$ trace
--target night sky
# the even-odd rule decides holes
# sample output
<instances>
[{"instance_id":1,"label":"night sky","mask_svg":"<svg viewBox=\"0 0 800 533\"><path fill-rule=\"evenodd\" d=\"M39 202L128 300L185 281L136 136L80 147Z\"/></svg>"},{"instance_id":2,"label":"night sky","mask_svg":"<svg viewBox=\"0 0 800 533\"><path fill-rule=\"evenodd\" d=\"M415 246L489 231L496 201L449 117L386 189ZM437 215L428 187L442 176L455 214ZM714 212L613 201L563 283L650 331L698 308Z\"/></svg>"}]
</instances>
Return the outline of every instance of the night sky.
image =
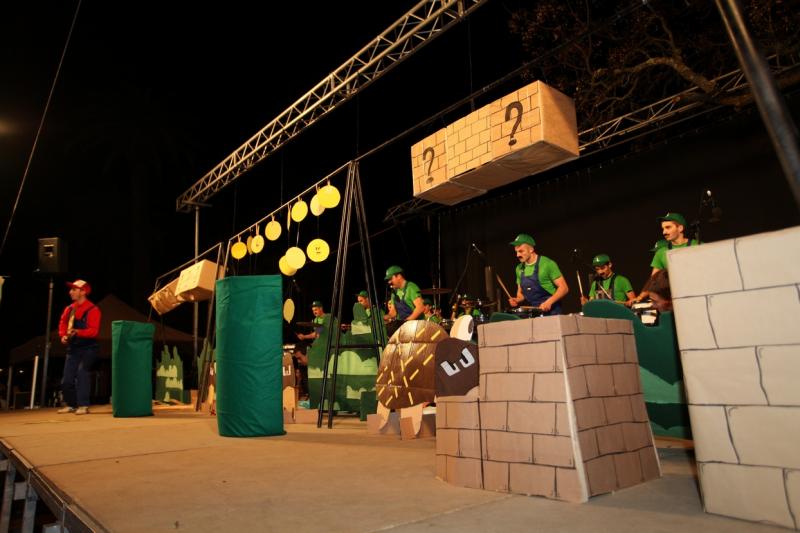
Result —
<instances>
[{"instance_id":1,"label":"night sky","mask_svg":"<svg viewBox=\"0 0 800 533\"><path fill-rule=\"evenodd\" d=\"M54 320L67 301L64 279L81 277L94 283L94 300L112 293L144 312L156 277L192 257L195 217L175 211L175 197L415 4L409 1L381 4L345 3L230 3L206 6L193 2L153 2L113 3L84 0L5 249L0 257L0 274L9 275L0 305L0 365L8 349L44 331L47 296L47 279L36 275L38 237L60 236L69 243L69 274L56 277ZM201 250L242 229L341 164L422 121L518 66L521 55L519 45L506 29L506 18L517 3L496 1L480 8L467 23L460 23L225 190L210 200L214 207L201 211ZM0 223L4 232L77 3L73 1L33 1L6 6L0 22ZM409 136L362 163L362 175L372 231L380 231L386 209L411 198L409 146L457 115ZM297 276L303 300L330 297L324 288L331 276L325 269ZM388 242L396 257L376 257L376 272L417 253L419 234L400 235L401 249ZM310 225L313 232L338 231L339 214L329 213ZM264 258L261 266L250 264L240 273L276 273ZM177 314L167 320L186 330L188 313Z\"/></svg>"}]
</instances>

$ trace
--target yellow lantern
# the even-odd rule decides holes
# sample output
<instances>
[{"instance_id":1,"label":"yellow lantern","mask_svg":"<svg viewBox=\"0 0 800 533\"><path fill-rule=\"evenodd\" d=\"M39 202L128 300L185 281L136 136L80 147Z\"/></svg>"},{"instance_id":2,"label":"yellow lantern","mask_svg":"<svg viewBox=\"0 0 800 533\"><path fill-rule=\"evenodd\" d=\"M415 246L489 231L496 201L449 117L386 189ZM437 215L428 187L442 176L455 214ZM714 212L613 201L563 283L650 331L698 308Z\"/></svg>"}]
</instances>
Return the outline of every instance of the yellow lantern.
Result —
<instances>
[{"instance_id":1,"label":"yellow lantern","mask_svg":"<svg viewBox=\"0 0 800 533\"><path fill-rule=\"evenodd\" d=\"M316 262L322 262L329 256L330 250L329 245L322 239L316 238L309 243L306 250L309 260Z\"/></svg>"},{"instance_id":2,"label":"yellow lantern","mask_svg":"<svg viewBox=\"0 0 800 533\"><path fill-rule=\"evenodd\" d=\"M320 203L318 194L314 194L310 202L310 209L311 213L315 216L319 216L323 213L325 209Z\"/></svg>"},{"instance_id":3,"label":"yellow lantern","mask_svg":"<svg viewBox=\"0 0 800 533\"><path fill-rule=\"evenodd\" d=\"M252 253L258 254L263 250L264 246L264 238L259 232L258 226L256 226L256 233L251 243L251 247Z\"/></svg>"},{"instance_id":4,"label":"yellow lantern","mask_svg":"<svg viewBox=\"0 0 800 533\"><path fill-rule=\"evenodd\" d=\"M320 189L318 195L320 204L325 208L331 208L335 207L339 204L340 198L340 194L337 188L332 185L328 184Z\"/></svg>"},{"instance_id":5,"label":"yellow lantern","mask_svg":"<svg viewBox=\"0 0 800 533\"><path fill-rule=\"evenodd\" d=\"M235 259L239 260L247 255L247 248L246 244L241 242L240 237L237 237L237 241L231 248L231 254Z\"/></svg>"},{"instance_id":6,"label":"yellow lantern","mask_svg":"<svg viewBox=\"0 0 800 533\"><path fill-rule=\"evenodd\" d=\"M308 210L308 206L305 201L301 199L292 206L291 213L291 218L296 222L301 222L307 216Z\"/></svg>"},{"instance_id":7,"label":"yellow lantern","mask_svg":"<svg viewBox=\"0 0 800 533\"><path fill-rule=\"evenodd\" d=\"M280 236L282 230L280 222L275 221L273 216L273 219L266 225L265 232L266 237L271 241L277 240Z\"/></svg>"},{"instance_id":8,"label":"yellow lantern","mask_svg":"<svg viewBox=\"0 0 800 533\"><path fill-rule=\"evenodd\" d=\"M284 303L283 308L283 316L286 322L291 322L294 316L295 310L295 304L291 298L287 298Z\"/></svg>"},{"instance_id":9,"label":"yellow lantern","mask_svg":"<svg viewBox=\"0 0 800 533\"><path fill-rule=\"evenodd\" d=\"M286 251L286 262L292 269L298 270L302 268L306 263L306 256L301 249L296 246L293 246Z\"/></svg>"},{"instance_id":10,"label":"yellow lantern","mask_svg":"<svg viewBox=\"0 0 800 533\"><path fill-rule=\"evenodd\" d=\"M297 270L293 268L288 264L286 256L284 256L279 259L279 270L286 276L294 276Z\"/></svg>"}]
</instances>

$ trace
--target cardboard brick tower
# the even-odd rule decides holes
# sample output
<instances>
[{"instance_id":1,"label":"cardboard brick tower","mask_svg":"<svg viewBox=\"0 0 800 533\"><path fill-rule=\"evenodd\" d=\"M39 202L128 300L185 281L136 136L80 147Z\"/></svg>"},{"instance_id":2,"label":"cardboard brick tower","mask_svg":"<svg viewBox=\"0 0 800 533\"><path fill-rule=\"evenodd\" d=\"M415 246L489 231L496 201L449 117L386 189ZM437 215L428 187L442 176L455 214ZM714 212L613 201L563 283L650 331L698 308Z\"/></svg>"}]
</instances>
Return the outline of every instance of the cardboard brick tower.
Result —
<instances>
[{"instance_id":1,"label":"cardboard brick tower","mask_svg":"<svg viewBox=\"0 0 800 533\"><path fill-rule=\"evenodd\" d=\"M454 396L437 398L437 477L455 485L546 497L574 502L585 502L592 496L617 490L660 477L661 473L642 393L638 363L630 321L572 316L555 316L493 323L478 326L480 381L478 397Z\"/></svg>"}]
</instances>

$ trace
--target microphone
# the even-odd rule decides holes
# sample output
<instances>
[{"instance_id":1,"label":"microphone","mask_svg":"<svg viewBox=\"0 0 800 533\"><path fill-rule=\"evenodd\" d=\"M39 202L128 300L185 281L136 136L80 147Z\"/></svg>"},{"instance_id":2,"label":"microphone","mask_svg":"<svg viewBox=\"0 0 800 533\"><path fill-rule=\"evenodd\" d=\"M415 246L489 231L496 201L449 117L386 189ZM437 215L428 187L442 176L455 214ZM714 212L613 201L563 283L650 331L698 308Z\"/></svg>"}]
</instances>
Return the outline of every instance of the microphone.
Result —
<instances>
[{"instance_id":1,"label":"microphone","mask_svg":"<svg viewBox=\"0 0 800 533\"><path fill-rule=\"evenodd\" d=\"M471 244L472 248L479 254L482 256L485 256L485 254L478 248L474 242L472 243Z\"/></svg>"}]
</instances>

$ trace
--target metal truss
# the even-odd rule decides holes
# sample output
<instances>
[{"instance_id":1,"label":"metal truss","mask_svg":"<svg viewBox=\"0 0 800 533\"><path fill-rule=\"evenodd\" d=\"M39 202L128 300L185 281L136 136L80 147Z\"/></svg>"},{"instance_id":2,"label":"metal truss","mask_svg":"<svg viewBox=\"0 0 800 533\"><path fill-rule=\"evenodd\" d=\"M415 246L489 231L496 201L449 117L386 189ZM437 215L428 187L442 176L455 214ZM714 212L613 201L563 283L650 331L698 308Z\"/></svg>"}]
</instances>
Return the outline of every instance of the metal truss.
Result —
<instances>
[{"instance_id":1,"label":"metal truss","mask_svg":"<svg viewBox=\"0 0 800 533\"><path fill-rule=\"evenodd\" d=\"M581 155L607 147L618 139L643 129L658 129L679 115L689 119L696 114L688 113L701 107L705 107L704 111L708 111L708 101L703 100L703 93L696 86L685 91L673 95L579 133L579 148ZM716 84L721 95L734 93L748 86L747 80L741 70L738 69L711 80ZM777 75L796 66L800 62L800 58L795 55L787 58L769 57L768 59L773 75Z\"/></svg>"},{"instance_id":2,"label":"metal truss","mask_svg":"<svg viewBox=\"0 0 800 533\"><path fill-rule=\"evenodd\" d=\"M205 175L176 199L177 211L188 211L193 204L207 200L251 168L266 158L319 119L354 96L423 46L464 18L488 0L423 0L348 60L331 73Z\"/></svg>"},{"instance_id":3,"label":"metal truss","mask_svg":"<svg viewBox=\"0 0 800 533\"><path fill-rule=\"evenodd\" d=\"M698 97L703 94L695 87L668 97L646 106L583 131L579 133L579 148L581 155L599 151L625 139L632 133L645 134L667 125L673 120L690 118L720 107L709 108L708 102ZM422 212L431 212L443 207L417 197L389 208L384 218L384 222L399 222L413 217ZM717 86L721 94L732 94L748 86L747 80L741 70L737 69L712 80ZM800 65L800 55L795 54L787 57L772 56L767 59L773 74L778 75Z\"/></svg>"}]
</instances>

